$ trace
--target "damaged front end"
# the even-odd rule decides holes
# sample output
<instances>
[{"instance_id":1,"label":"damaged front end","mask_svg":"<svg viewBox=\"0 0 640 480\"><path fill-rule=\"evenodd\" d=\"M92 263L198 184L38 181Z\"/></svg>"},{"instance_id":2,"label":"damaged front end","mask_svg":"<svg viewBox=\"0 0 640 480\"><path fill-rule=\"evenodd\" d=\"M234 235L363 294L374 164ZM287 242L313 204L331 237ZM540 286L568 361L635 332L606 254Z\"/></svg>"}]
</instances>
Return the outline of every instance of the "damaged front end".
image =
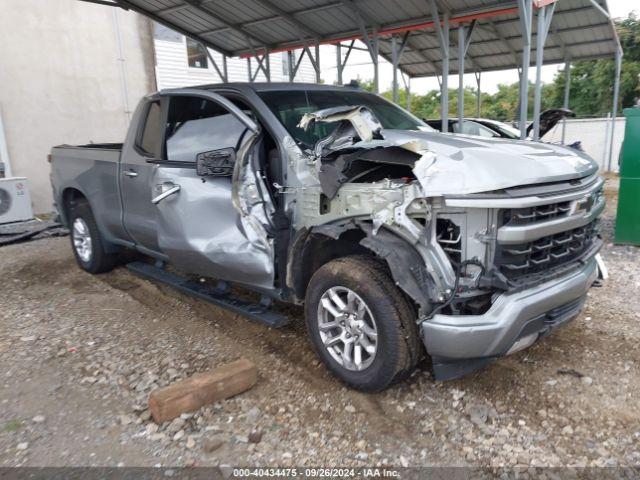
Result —
<instances>
[{"instance_id":1,"label":"damaged front end","mask_svg":"<svg viewBox=\"0 0 640 480\"><path fill-rule=\"evenodd\" d=\"M303 193L302 205L317 205L319 209L310 208L297 220L311 231L338 238L346 231L360 230L363 234L359 244L386 261L397 284L418 306L420 322L425 319L439 306L446 303L449 310L459 312L480 311L493 290L479 286L481 279L476 267L465 265L458 271L463 251L474 258L482 273L486 273L484 266L486 246L481 240L470 242L461 238L455 222L462 222L463 212L442 212L442 202L427 196L423 182L429 178L430 169L436 162L436 156L422 139L400 138L393 140L386 138L379 122L371 111L361 105L328 109L303 115L299 128L310 128L316 122L337 123L331 134L317 142L313 149L306 152L315 162L320 191L307 187ZM473 223L486 222L486 214L463 220ZM453 287L455 283L464 294L451 301Z\"/></svg>"},{"instance_id":2,"label":"damaged front end","mask_svg":"<svg viewBox=\"0 0 640 480\"><path fill-rule=\"evenodd\" d=\"M600 245L595 222L604 204L600 198L601 184L595 175L596 168L586 156L539 144L527 145L519 142L491 144L416 131L384 130L372 112L361 105L323 110L305 115L298 127L311 128L315 122L336 123L334 131L305 152L308 165L313 165L319 186L308 186L296 192L295 225L311 236L357 239L359 246L385 260L396 284L417 304L417 319L427 351L432 356L437 379L460 377L494 359L524 347L577 314L596 271L594 257ZM576 207L588 195L595 195L586 212Z\"/></svg>"}]
</instances>

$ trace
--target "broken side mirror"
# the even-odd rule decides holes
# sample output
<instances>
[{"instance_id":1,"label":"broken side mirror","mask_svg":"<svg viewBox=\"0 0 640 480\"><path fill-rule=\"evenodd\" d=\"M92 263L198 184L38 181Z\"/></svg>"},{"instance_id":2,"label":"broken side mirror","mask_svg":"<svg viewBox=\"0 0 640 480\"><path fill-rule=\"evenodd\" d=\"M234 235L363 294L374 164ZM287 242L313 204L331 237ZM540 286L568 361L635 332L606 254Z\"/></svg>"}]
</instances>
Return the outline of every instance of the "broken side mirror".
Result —
<instances>
[{"instance_id":1,"label":"broken side mirror","mask_svg":"<svg viewBox=\"0 0 640 480\"><path fill-rule=\"evenodd\" d=\"M232 176L236 159L236 152L234 148L224 148L222 149L214 150L197 154L196 159L196 172L198 176L208 176L221 177Z\"/></svg>"}]
</instances>

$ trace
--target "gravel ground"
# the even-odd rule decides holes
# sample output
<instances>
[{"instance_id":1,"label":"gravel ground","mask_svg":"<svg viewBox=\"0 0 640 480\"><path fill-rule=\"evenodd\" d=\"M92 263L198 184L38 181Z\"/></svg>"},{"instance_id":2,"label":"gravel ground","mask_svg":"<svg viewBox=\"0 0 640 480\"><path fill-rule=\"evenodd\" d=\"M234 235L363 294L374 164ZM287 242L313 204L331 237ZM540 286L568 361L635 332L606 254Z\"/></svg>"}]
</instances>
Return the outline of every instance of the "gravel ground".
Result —
<instances>
[{"instance_id":1,"label":"gravel ground","mask_svg":"<svg viewBox=\"0 0 640 480\"><path fill-rule=\"evenodd\" d=\"M300 309L283 306L296 321L284 329L274 330L132 275L124 268L94 277L75 266L68 238L52 238L0 248L0 466L153 466L231 465L240 466L422 466L426 465L523 466L589 466L638 465L640 461L639 387L640 249L611 244L617 181L609 179L607 189L609 201L603 227L606 244L603 253L612 277L603 287L592 289L585 309L577 320L523 352L501 360L461 380L443 383L433 381L426 361L409 380L380 394L367 395L345 389L317 362L305 334ZM244 356L259 365L257 386L241 395L159 426L150 421L145 401L153 388Z\"/></svg>"}]
</instances>

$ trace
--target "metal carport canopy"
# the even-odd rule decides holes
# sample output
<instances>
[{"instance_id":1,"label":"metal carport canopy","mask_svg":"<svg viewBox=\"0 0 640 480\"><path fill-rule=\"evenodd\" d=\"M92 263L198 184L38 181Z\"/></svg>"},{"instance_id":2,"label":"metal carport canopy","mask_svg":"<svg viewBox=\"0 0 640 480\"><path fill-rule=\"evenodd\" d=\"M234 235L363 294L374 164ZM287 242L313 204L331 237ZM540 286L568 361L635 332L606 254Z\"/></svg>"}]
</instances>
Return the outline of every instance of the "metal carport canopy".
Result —
<instances>
[{"instance_id":1,"label":"metal carport canopy","mask_svg":"<svg viewBox=\"0 0 640 480\"><path fill-rule=\"evenodd\" d=\"M331 44L363 37L363 26L368 35L380 37L379 54L391 62L390 35L409 33L408 41L397 67L411 77L422 77L440 74L441 55L429 0L132 0L104 0L105 4L114 3L143 14L180 32L228 56L252 56L323 44ZM456 42L455 27L477 20L466 57L469 70L476 71L511 69L520 65L523 43L517 1L441 0L437 2L439 12L447 13L452 30L452 45ZM606 0L559 0L556 4L545 48L544 64L561 63L568 58L576 60L612 57L619 45L612 22L598 11L598 7L607 11ZM457 73L457 65L452 61L450 73ZM537 5L552 3L540 0ZM451 59L457 58L453 48ZM532 34L536 36L535 21Z\"/></svg>"},{"instance_id":2,"label":"metal carport canopy","mask_svg":"<svg viewBox=\"0 0 640 480\"><path fill-rule=\"evenodd\" d=\"M448 76L458 73L458 121L462 122L464 112L463 77L466 68L476 74L479 115L480 77L482 72L518 68L520 76L519 120L522 139L526 138L529 81L528 72L530 65L536 65L534 104L534 140L539 140L539 123L541 100L541 65L609 57L616 58L608 165L612 159L614 130L618 104L622 51L606 0L353 0L82 0L89 2L131 9L190 37L223 54L222 68L211 58L213 65L223 80L227 79L226 56L246 57L251 81L261 69L270 81L269 53L289 51L289 78L293 81L302 56L295 60L292 50L303 49L316 71L316 82L320 81L319 45L336 44L338 81L342 83L342 72L356 39L363 40L371 57L373 68L374 90L378 92L378 58L383 57L393 64L393 99L397 102L399 70L406 74L407 103L411 77L439 76L442 130L448 132ZM567 73L564 107L568 107L570 77ZM345 56L341 53L344 41L351 41ZM258 57L255 73L251 64L251 57Z\"/></svg>"}]
</instances>

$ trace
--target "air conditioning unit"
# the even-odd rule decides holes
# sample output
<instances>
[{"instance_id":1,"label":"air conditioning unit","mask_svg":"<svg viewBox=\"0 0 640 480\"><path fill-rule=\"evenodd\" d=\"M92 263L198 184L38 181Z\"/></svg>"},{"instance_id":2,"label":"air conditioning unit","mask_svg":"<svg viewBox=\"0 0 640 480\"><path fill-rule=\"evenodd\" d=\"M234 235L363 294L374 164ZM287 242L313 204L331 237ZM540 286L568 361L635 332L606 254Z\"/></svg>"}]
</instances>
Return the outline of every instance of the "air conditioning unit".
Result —
<instances>
[{"instance_id":1,"label":"air conditioning unit","mask_svg":"<svg viewBox=\"0 0 640 480\"><path fill-rule=\"evenodd\" d=\"M8 178L0 178L0 224L29 220L33 218L33 214L27 181L25 177L12 177Z\"/></svg>"}]
</instances>

